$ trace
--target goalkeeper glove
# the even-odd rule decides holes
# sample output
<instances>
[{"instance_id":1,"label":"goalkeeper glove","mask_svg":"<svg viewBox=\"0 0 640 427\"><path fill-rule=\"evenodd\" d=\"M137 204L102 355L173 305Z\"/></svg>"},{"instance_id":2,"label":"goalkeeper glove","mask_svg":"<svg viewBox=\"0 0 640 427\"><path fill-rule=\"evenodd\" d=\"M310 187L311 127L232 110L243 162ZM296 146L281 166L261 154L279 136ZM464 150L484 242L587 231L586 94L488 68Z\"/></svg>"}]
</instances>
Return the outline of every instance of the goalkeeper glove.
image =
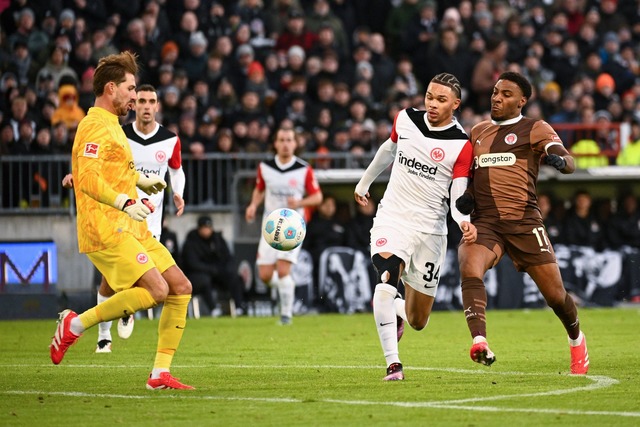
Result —
<instances>
[{"instance_id":1,"label":"goalkeeper glove","mask_svg":"<svg viewBox=\"0 0 640 427\"><path fill-rule=\"evenodd\" d=\"M473 195L469 193L465 193L456 200L455 205L459 212L465 215L469 215L474 209L474 205L475 201Z\"/></svg>"},{"instance_id":2,"label":"goalkeeper glove","mask_svg":"<svg viewBox=\"0 0 640 427\"><path fill-rule=\"evenodd\" d=\"M147 198L137 199L131 199L125 194L120 194L116 199L114 204L116 208L125 212L133 219L137 221L143 221L150 213L154 212L155 208L151 202Z\"/></svg>"},{"instance_id":3,"label":"goalkeeper glove","mask_svg":"<svg viewBox=\"0 0 640 427\"><path fill-rule=\"evenodd\" d=\"M136 185L143 191L148 194L155 194L163 190L167 185L165 181L159 176L155 174L149 174L139 173L139 178Z\"/></svg>"},{"instance_id":4,"label":"goalkeeper glove","mask_svg":"<svg viewBox=\"0 0 640 427\"><path fill-rule=\"evenodd\" d=\"M550 166L551 166L560 171L565 168L566 164L567 164L565 159L561 156L554 154L549 154L545 159L545 163Z\"/></svg>"}]
</instances>

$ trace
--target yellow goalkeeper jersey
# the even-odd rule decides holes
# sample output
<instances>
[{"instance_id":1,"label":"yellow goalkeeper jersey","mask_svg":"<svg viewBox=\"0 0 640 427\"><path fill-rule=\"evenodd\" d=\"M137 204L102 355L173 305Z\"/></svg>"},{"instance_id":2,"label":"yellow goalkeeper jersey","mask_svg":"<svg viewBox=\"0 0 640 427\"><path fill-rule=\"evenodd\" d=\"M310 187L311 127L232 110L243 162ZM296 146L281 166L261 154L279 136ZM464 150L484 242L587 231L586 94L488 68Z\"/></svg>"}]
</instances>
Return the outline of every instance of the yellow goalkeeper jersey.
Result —
<instances>
[{"instance_id":1,"label":"yellow goalkeeper jersey","mask_svg":"<svg viewBox=\"0 0 640 427\"><path fill-rule=\"evenodd\" d=\"M79 249L82 253L98 251L111 247L121 242L125 233L129 233L140 240L149 233L146 221L139 222L132 219L124 212L113 207L116 197L123 192L133 199L138 198L136 186L139 175L136 171L132 153L125 134L118 121L118 117L102 108L92 107L79 124L72 149L72 170L77 209L77 230Z\"/></svg>"}]
</instances>

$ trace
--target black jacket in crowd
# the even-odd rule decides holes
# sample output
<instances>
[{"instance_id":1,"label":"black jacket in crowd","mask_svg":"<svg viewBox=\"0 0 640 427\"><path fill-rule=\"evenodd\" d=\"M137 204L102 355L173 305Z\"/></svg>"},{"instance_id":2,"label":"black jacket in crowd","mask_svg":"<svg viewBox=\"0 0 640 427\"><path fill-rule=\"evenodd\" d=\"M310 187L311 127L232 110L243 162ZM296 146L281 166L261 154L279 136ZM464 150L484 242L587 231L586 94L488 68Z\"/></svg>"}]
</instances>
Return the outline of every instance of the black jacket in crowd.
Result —
<instances>
[{"instance_id":1,"label":"black jacket in crowd","mask_svg":"<svg viewBox=\"0 0 640 427\"><path fill-rule=\"evenodd\" d=\"M182 258L183 267L186 274L195 273L205 273L214 276L216 276L224 272L228 267L232 267L234 260L227 243L220 232L214 232L209 239L203 239L195 229L188 233L183 245Z\"/></svg>"}]
</instances>

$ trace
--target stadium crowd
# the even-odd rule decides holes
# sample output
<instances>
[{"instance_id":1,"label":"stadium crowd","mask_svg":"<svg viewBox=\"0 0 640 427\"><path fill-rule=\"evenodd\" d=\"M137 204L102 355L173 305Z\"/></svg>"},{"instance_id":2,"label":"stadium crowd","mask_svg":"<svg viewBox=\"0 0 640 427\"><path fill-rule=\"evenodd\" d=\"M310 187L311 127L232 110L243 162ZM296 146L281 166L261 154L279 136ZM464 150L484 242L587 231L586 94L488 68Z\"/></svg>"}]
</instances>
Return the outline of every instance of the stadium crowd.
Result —
<instances>
[{"instance_id":1,"label":"stadium crowd","mask_svg":"<svg viewBox=\"0 0 640 427\"><path fill-rule=\"evenodd\" d=\"M467 130L486 115L491 91L497 75L508 69L522 72L534 85L536 92L525 113L555 123L640 122L640 8L634 0L453 1L413 0L174 0L52 0L1 0L0 154L69 153L76 126L93 102L92 76L99 57L125 50L136 52L143 67L139 81L157 86L162 104L161 123L180 135L184 152L197 156L210 152L266 152L272 132L283 120L289 121L301 132L304 152L372 152L387 137L396 112L411 105L421 108L426 83L438 72L455 73L465 90L459 120ZM636 125L629 151L618 160L625 164L640 164L640 127ZM606 140L597 141L601 149L610 149Z\"/></svg>"},{"instance_id":2,"label":"stadium crowd","mask_svg":"<svg viewBox=\"0 0 640 427\"><path fill-rule=\"evenodd\" d=\"M467 130L487 115L489 96L497 75L506 70L520 71L533 83L535 92L524 113L554 123L631 123L631 136L618 155L609 133L578 141L570 131L559 132L574 153L613 149L617 156L590 156L577 159L579 167L611 164L640 165L640 6L637 1L591 0L522 1L518 0L435 1L429 0L174 0L52 0L0 0L0 155L70 153L77 124L93 103L92 76L99 57L125 50L136 52L142 67L139 81L157 86L161 107L158 120L180 136L183 153L196 159L207 153L267 152L275 128L287 120L297 129L301 141L299 153L373 153L388 136L397 111L412 106L422 109L425 84L438 72L453 72L462 83L464 99L457 118ZM319 158L314 167L324 167Z\"/></svg>"}]
</instances>

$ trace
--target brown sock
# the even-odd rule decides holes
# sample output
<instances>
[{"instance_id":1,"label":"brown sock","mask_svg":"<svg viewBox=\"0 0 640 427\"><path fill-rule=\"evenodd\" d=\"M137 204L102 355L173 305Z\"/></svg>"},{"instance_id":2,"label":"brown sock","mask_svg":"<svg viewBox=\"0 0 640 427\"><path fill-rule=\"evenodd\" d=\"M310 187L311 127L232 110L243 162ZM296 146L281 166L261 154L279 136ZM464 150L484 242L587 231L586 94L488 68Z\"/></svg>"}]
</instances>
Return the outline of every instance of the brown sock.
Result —
<instances>
[{"instance_id":1,"label":"brown sock","mask_svg":"<svg viewBox=\"0 0 640 427\"><path fill-rule=\"evenodd\" d=\"M470 278L462 280L462 296L464 313L472 338L474 338L479 335L486 337L486 314L487 297L485 287L483 281L478 278Z\"/></svg>"},{"instance_id":2,"label":"brown sock","mask_svg":"<svg viewBox=\"0 0 640 427\"><path fill-rule=\"evenodd\" d=\"M577 308L572 297L567 293L563 303L556 306L551 306L551 307L564 326L568 334L571 339L577 339L579 335L580 329L579 320L577 314Z\"/></svg>"}]
</instances>

